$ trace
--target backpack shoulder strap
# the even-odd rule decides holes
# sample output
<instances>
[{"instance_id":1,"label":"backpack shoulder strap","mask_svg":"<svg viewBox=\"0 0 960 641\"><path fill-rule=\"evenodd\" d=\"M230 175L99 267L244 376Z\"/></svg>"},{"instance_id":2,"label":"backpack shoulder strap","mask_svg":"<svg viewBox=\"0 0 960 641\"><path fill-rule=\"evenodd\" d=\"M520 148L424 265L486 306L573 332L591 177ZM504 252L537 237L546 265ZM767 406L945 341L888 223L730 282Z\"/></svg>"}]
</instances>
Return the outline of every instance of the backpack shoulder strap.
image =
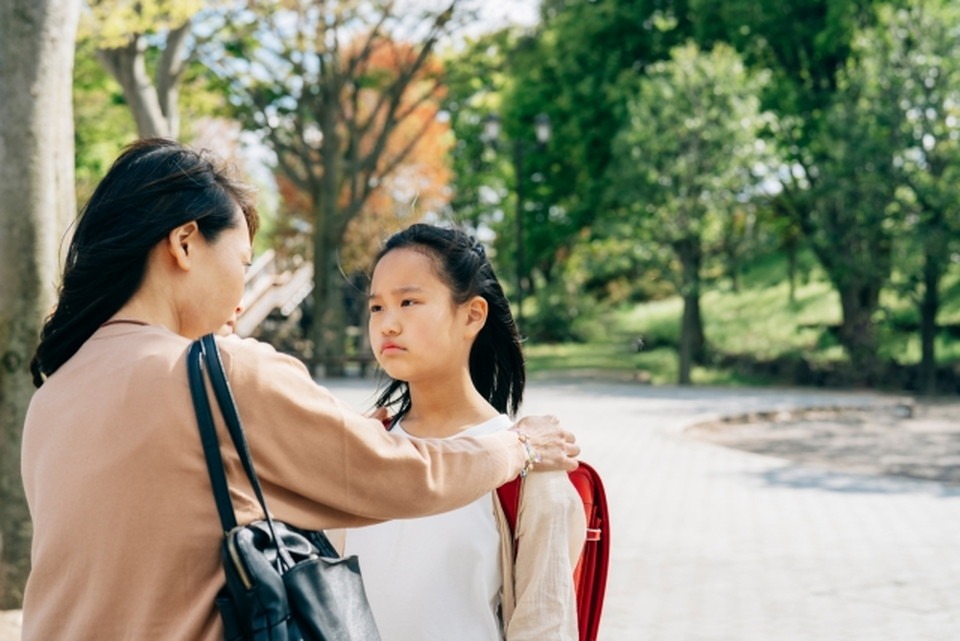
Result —
<instances>
[{"instance_id":1,"label":"backpack shoulder strap","mask_svg":"<svg viewBox=\"0 0 960 641\"><path fill-rule=\"evenodd\" d=\"M610 547L610 523L604 487L600 476L593 467L581 461L577 469L569 473L570 480L580 495L584 506L587 524L587 535L582 554L574 573L574 582L577 593L577 601L579 636L581 641L595 641L598 633L606 586Z\"/></svg>"},{"instance_id":2,"label":"backpack shoulder strap","mask_svg":"<svg viewBox=\"0 0 960 641\"><path fill-rule=\"evenodd\" d=\"M568 473L570 480L580 496L583 503L587 524L586 541L601 541L603 530L607 528L606 519L606 500L603 485L599 475L593 467L581 461L576 469Z\"/></svg>"}]
</instances>

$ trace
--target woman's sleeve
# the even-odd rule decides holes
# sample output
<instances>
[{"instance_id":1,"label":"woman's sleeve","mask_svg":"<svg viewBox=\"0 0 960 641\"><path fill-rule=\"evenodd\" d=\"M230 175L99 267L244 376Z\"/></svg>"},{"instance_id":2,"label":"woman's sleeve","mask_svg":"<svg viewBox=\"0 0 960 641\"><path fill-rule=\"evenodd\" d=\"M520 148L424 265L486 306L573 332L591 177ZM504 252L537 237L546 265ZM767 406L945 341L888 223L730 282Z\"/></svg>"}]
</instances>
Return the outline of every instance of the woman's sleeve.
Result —
<instances>
[{"instance_id":1,"label":"woman's sleeve","mask_svg":"<svg viewBox=\"0 0 960 641\"><path fill-rule=\"evenodd\" d=\"M525 453L515 434L503 432L481 437L440 440L412 440L389 434L379 421L362 416L313 381L303 364L263 343L251 340L220 342L225 367L251 449L254 463L272 512L278 517L306 528L356 526L387 519L415 517L449 510L469 503L517 475L524 464ZM230 448L223 447L230 479L243 477L238 461Z\"/></svg>"},{"instance_id":2,"label":"woman's sleeve","mask_svg":"<svg viewBox=\"0 0 960 641\"><path fill-rule=\"evenodd\" d=\"M586 520L580 498L565 472L533 473L524 479L517 523L518 545L514 570L515 594L515 608L506 628L506 641L530 641L547 639L561 641L578 641L578 625L573 572L580 555L586 535Z\"/></svg>"}]
</instances>

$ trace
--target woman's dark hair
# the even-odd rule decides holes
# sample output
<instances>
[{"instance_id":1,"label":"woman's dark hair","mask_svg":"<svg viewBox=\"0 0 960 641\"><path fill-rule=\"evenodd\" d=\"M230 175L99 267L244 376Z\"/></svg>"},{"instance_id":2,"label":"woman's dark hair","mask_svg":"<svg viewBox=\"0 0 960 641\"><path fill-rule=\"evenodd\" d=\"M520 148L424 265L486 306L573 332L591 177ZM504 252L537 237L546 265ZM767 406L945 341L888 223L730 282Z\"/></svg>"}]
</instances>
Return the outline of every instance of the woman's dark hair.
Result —
<instances>
[{"instance_id":1,"label":"woman's dark hair","mask_svg":"<svg viewBox=\"0 0 960 641\"><path fill-rule=\"evenodd\" d=\"M150 251L175 228L195 220L203 237L212 243L223 230L239 225L238 208L248 224L252 238L259 223L252 189L234 177L210 155L194 151L172 140L154 138L137 141L126 148L97 187L78 218L66 259L56 307L43 325L39 344L31 363L34 384L38 387L77 351L88 338L129 300L141 285Z\"/></svg>"},{"instance_id":2,"label":"woman's dark hair","mask_svg":"<svg viewBox=\"0 0 960 641\"><path fill-rule=\"evenodd\" d=\"M407 248L422 252L432 259L438 275L449 287L455 303L459 305L478 295L488 302L488 316L472 347L469 358L470 375L475 388L501 413L515 414L521 404L525 383L525 370L519 331L510 310L508 301L481 244L463 232L424 224L415 224L389 238L374 260L373 267L391 250ZM388 377L390 381L375 403L377 407L399 406L394 418L403 417L412 407L408 383Z\"/></svg>"}]
</instances>

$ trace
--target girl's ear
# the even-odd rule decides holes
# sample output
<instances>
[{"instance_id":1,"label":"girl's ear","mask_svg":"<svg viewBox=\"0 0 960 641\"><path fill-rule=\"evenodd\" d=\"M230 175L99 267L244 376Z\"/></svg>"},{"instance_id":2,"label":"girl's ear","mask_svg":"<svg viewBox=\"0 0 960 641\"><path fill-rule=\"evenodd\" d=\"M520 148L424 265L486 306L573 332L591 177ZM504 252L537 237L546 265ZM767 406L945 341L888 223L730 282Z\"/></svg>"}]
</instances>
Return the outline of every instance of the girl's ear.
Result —
<instances>
[{"instance_id":1,"label":"girl's ear","mask_svg":"<svg viewBox=\"0 0 960 641\"><path fill-rule=\"evenodd\" d=\"M483 297L478 295L473 297L465 303L467 324L466 326L468 338L475 338L484 326L488 315L489 309L488 302Z\"/></svg>"},{"instance_id":2,"label":"girl's ear","mask_svg":"<svg viewBox=\"0 0 960 641\"><path fill-rule=\"evenodd\" d=\"M191 246L197 242L199 235L199 228L195 220L170 230L165 242L167 251L177 267L185 271L189 270L191 262L190 257Z\"/></svg>"}]
</instances>

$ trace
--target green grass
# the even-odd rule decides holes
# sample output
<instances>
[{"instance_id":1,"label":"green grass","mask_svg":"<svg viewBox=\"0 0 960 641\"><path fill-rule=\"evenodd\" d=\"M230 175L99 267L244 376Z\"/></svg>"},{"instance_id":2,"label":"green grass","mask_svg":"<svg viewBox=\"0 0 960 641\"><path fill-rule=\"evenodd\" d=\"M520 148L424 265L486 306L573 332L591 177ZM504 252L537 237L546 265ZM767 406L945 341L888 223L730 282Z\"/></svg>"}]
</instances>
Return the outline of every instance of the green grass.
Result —
<instances>
[{"instance_id":1,"label":"green grass","mask_svg":"<svg viewBox=\"0 0 960 641\"><path fill-rule=\"evenodd\" d=\"M528 362L528 370L532 373L563 369L599 369L619 371L634 371L639 365L641 354L631 353L628 346L615 343L603 342L605 343L569 343L550 345L526 345L525 352Z\"/></svg>"},{"instance_id":2,"label":"green grass","mask_svg":"<svg viewBox=\"0 0 960 641\"><path fill-rule=\"evenodd\" d=\"M829 281L808 255L801 260L803 279L799 279L793 303L790 299L783 256L767 256L744 272L741 290L735 293L725 284L705 291L700 301L708 344L714 353L749 356L760 361L789 356L803 357L816 365L844 361L847 356L828 328L841 322L840 300ZM587 342L552 345L531 343L525 346L529 372L539 376L566 373L647 380L656 384L675 383L678 369L676 349L683 303L678 296L628 307L601 311L586 327ZM897 331L896 326L919 318L914 303L885 290L881 302L878 328L880 357L909 365L920 361L920 340L917 332ZM960 265L955 265L942 284L939 324L960 324ZM691 373L695 383L723 385L762 384L772 382L748 377L722 368L698 367ZM939 363L960 362L960 340L949 339L941 332L936 346ZM647 349L637 354L633 341L642 336Z\"/></svg>"}]
</instances>

